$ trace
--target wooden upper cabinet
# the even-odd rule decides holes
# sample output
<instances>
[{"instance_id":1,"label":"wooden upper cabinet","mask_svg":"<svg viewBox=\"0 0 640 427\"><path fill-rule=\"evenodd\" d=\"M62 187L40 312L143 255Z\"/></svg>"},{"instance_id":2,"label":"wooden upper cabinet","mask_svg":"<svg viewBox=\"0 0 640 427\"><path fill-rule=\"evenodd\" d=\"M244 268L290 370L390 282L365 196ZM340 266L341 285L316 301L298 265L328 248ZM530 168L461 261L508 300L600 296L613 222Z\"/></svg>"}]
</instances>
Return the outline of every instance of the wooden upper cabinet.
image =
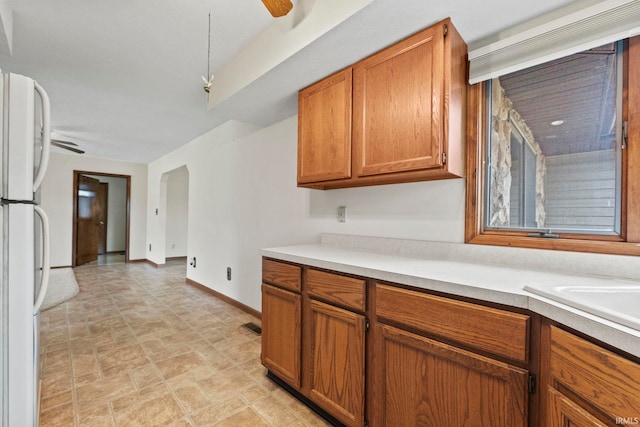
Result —
<instances>
[{"instance_id":1,"label":"wooden upper cabinet","mask_svg":"<svg viewBox=\"0 0 640 427\"><path fill-rule=\"evenodd\" d=\"M299 115L299 147L298 182L300 186L324 189L417 181L460 177L464 176L464 111L466 103L467 46L448 18L387 48L355 64L349 69L332 76L300 92ZM319 95L319 90L343 95L347 84L337 85L336 79L344 73L352 76L353 84L351 97L338 107L339 96ZM349 167L341 162L346 158L352 159ZM342 119L348 116L352 121L348 126ZM347 147L337 142L348 142L348 151L339 151ZM348 137L343 133L350 130Z\"/></svg>"},{"instance_id":2,"label":"wooden upper cabinet","mask_svg":"<svg viewBox=\"0 0 640 427\"><path fill-rule=\"evenodd\" d=\"M347 178L351 177L351 124L352 102L352 68L347 68L299 92L298 159L298 184Z\"/></svg>"},{"instance_id":3,"label":"wooden upper cabinet","mask_svg":"<svg viewBox=\"0 0 640 427\"><path fill-rule=\"evenodd\" d=\"M442 26L434 26L364 60L354 66L354 106L353 121L354 125L353 142L356 172L358 176L376 175L394 172L418 170L442 166L443 130L440 122L443 114L443 94L444 74L443 51L444 36Z\"/></svg>"}]
</instances>

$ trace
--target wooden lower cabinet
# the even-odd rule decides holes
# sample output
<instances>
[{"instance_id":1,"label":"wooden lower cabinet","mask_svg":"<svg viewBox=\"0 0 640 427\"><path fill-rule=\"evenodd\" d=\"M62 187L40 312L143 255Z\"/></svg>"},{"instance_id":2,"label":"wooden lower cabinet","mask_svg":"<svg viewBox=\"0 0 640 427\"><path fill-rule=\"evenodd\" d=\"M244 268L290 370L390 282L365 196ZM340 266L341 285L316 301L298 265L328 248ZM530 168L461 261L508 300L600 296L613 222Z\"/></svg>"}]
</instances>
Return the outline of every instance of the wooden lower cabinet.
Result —
<instances>
[{"instance_id":1,"label":"wooden lower cabinet","mask_svg":"<svg viewBox=\"0 0 640 427\"><path fill-rule=\"evenodd\" d=\"M421 290L269 259L263 261L262 308L262 364L292 390L340 423L349 426L371 426L560 427L614 427L618 425L640 425L640 358L595 343L592 339L569 332L563 326L525 311L434 294Z\"/></svg>"},{"instance_id":2,"label":"wooden lower cabinet","mask_svg":"<svg viewBox=\"0 0 640 427\"><path fill-rule=\"evenodd\" d=\"M548 367L543 408L546 418L543 422L544 426L555 427L609 426L624 425L640 425L640 363L616 353L554 325L545 325L548 350L543 356Z\"/></svg>"},{"instance_id":3,"label":"wooden lower cabinet","mask_svg":"<svg viewBox=\"0 0 640 427\"><path fill-rule=\"evenodd\" d=\"M309 378L309 398L347 426L360 426L364 425L365 345L365 316L314 300L309 300L310 337L308 357L310 361Z\"/></svg>"},{"instance_id":4,"label":"wooden lower cabinet","mask_svg":"<svg viewBox=\"0 0 640 427\"><path fill-rule=\"evenodd\" d=\"M526 426L528 421L528 371L406 331L380 323L374 330L376 343L374 374L375 382L373 415L370 426L444 426L511 427Z\"/></svg>"},{"instance_id":5,"label":"wooden lower cabinet","mask_svg":"<svg viewBox=\"0 0 640 427\"><path fill-rule=\"evenodd\" d=\"M266 284L262 284L262 349L261 360L263 365L294 388L299 389L301 384L301 305L302 298L299 294Z\"/></svg>"},{"instance_id":6,"label":"wooden lower cabinet","mask_svg":"<svg viewBox=\"0 0 640 427\"><path fill-rule=\"evenodd\" d=\"M580 405L553 388L549 388L548 392L550 400L549 403L549 427L606 427L606 425L596 418L586 409L580 406Z\"/></svg>"}]
</instances>

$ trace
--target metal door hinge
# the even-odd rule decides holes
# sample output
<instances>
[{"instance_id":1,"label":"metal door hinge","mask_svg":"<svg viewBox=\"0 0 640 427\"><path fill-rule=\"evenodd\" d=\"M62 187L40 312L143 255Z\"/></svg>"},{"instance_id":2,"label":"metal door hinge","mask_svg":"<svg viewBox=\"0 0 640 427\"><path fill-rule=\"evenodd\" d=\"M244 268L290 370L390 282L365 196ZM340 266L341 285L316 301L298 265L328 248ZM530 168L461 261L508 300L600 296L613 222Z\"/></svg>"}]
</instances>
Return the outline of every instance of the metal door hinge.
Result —
<instances>
[{"instance_id":1,"label":"metal door hinge","mask_svg":"<svg viewBox=\"0 0 640 427\"><path fill-rule=\"evenodd\" d=\"M446 165L447 157L446 153L444 151L442 154L442 164L443 166Z\"/></svg>"},{"instance_id":2,"label":"metal door hinge","mask_svg":"<svg viewBox=\"0 0 640 427\"><path fill-rule=\"evenodd\" d=\"M536 376L533 374L529 374L528 390L530 394L534 394L536 391L537 385Z\"/></svg>"},{"instance_id":3,"label":"metal door hinge","mask_svg":"<svg viewBox=\"0 0 640 427\"><path fill-rule=\"evenodd\" d=\"M448 34L448 25L444 25L443 31L444 35L445 38Z\"/></svg>"},{"instance_id":4,"label":"metal door hinge","mask_svg":"<svg viewBox=\"0 0 640 427\"><path fill-rule=\"evenodd\" d=\"M370 324L369 319L365 319L365 330L368 332L370 328Z\"/></svg>"},{"instance_id":5,"label":"metal door hinge","mask_svg":"<svg viewBox=\"0 0 640 427\"><path fill-rule=\"evenodd\" d=\"M627 148L628 140L628 121L624 121L622 124L622 141L621 148L623 149Z\"/></svg>"}]
</instances>

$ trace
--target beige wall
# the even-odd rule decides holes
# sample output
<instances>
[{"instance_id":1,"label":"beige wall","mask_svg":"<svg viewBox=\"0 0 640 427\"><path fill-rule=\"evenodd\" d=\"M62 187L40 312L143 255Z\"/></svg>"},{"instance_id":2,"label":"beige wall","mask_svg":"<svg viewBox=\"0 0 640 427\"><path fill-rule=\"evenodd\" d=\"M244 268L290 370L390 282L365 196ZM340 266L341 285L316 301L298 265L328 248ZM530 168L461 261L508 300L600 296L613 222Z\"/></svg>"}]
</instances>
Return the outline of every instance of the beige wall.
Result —
<instances>
[{"instance_id":1,"label":"beige wall","mask_svg":"<svg viewBox=\"0 0 640 427\"><path fill-rule=\"evenodd\" d=\"M187 265L187 277L257 310L261 307L261 267L260 248L317 242L321 232L457 242L462 242L464 237L464 197L465 181L460 179L320 191L296 187L297 143L297 115L263 129L236 122L228 122L169 154L149 164L148 184L147 245L152 244L152 250L146 254L151 261L161 264L165 262L167 238L166 233L166 183L162 177L178 168L187 167L189 176L187 256L197 258L197 269ZM337 221L338 206L347 206L347 223ZM226 280L226 267L232 267L232 280ZM159 208L159 214L155 216L155 208Z\"/></svg>"},{"instance_id":2,"label":"beige wall","mask_svg":"<svg viewBox=\"0 0 640 427\"><path fill-rule=\"evenodd\" d=\"M166 247L165 254L166 258L187 256L188 220L188 209L189 175L186 167L181 167L166 174L166 223L165 227L166 233Z\"/></svg>"},{"instance_id":3,"label":"beige wall","mask_svg":"<svg viewBox=\"0 0 640 427\"><path fill-rule=\"evenodd\" d=\"M41 197L41 204L49 217L51 228L52 266L70 266L72 261L72 251L73 171L78 170L131 176L131 198L129 255L132 260L145 259L146 218L147 165L100 159L77 155L71 155L52 153L49 167L42 186Z\"/></svg>"}]
</instances>

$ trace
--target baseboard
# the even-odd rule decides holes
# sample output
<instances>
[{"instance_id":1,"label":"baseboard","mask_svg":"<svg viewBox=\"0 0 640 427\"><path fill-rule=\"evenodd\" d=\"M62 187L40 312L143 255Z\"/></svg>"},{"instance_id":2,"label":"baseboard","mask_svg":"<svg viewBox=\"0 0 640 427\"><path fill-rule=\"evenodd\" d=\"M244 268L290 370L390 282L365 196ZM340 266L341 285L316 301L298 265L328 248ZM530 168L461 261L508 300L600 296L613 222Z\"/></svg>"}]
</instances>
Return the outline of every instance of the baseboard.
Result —
<instances>
[{"instance_id":1,"label":"baseboard","mask_svg":"<svg viewBox=\"0 0 640 427\"><path fill-rule=\"evenodd\" d=\"M143 260L130 261L133 262L143 262L148 264L156 268L160 268L164 265L162 264L158 264L148 259L145 259Z\"/></svg>"},{"instance_id":2,"label":"baseboard","mask_svg":"<svg viewBox=\"0 0 640 427\"><path fill-rule=\"evenodd\" d=\"M247 313L252 315L261 320L261 312L258 311L242 303L227 296L186 277L185 282L188 284L204 291L221 300L246 312Z\"/></svg>"},{"instance_id":3,"label":"baseboard","mask_svg":"<svg viewBox=\"0 0 640 427\"><path fill-rule=\"evenodd\" d=\"M72 268L72 266L70 265L66 266L52 266L51 269L59 269L68 268Z\"/></svg>"},{"instance_id":4,"label":"baseboard","mask_svg":"<svg viewBox=\"0 0 640 427\"><path fill-rule=\"evenodd\" d=\"M145 260L141 260L129 261L132 262L144 262L151 265L156 268L161 268L165 267L166 264L159 264L152 261L148 259L143 259ZM187 260L187 256L183 256L179 257L170 257L165 259L165 263L167 261L184 260Z\"/></svg>"}]
</instances>

